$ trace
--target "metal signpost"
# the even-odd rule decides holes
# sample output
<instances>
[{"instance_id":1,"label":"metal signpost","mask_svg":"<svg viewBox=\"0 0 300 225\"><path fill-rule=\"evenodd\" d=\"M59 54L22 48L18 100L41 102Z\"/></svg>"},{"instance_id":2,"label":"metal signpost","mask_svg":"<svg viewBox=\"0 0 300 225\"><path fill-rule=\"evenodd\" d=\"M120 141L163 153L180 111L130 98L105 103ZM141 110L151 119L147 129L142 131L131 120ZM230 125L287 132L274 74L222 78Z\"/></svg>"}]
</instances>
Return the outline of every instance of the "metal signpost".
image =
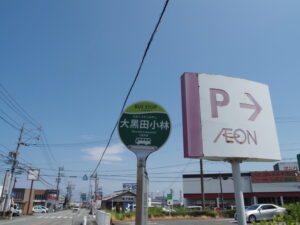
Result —
<instances>
[{"instance_id":1,"label":"metal signpost","mask_svg":"<svg viewBox=\"0 0 300 225\"><path fill-rule=\"evenodd\" d=\"M171 123L167 112L158 104L146 101L144 102L138 102L131 105L122 113L118 126L119 135L122 141L127 147L130 150L137 156L137 185L136 208L136 225L146 225L146 221L148 216L148 189L149 181L146 169L146 161L149 155L160 148L165 143L169 136L171 127Z\"/></svg>"},{"instance_id":2,"label":"metal signpost","mask_svg":"<svg viewBox=\"0 0 300 225\"><path fill-rule=\"evenodd\" d=\"M167 194L167 204L170 208L169 212L169 216L171 216L171 212L173 211L173 195L171 194Z\"/></svg>"},{"instance_id":3,"label":"metal signpost","mask_svg":"<svg viewBox=\"0 0 300 225\"><path fill-rule=\"evenodd\" d=\"M39 179L39 175L40 171L39 169L31 169L28 171L28 175L27 179L30 180L31 180L31 184L29 196L28 203L27 211L27 215L29 214L30 210L32 192L33 186L33 182L38 180Z\"/></svg>"},{"instance_id":4,"label":"metal signpost","mask_svg":"<svg viewBox=\"0 0 300 225\"><path fill-rule=\"evenodd\" d=\"M263 84L247 80L237 78L214 75L191 73L186 73L181 77L182 91L183 125L184 143L184 155L188 158L200 158L217 161L226 161L231 163L234 183L236 205L238 217L238 225L246 225L245 216L244 203L240 171L240 163L244 161L250 161L254 162L259 161L277 161L281 159L279 146L268 86Z\"/></svg>"}]
</instances>

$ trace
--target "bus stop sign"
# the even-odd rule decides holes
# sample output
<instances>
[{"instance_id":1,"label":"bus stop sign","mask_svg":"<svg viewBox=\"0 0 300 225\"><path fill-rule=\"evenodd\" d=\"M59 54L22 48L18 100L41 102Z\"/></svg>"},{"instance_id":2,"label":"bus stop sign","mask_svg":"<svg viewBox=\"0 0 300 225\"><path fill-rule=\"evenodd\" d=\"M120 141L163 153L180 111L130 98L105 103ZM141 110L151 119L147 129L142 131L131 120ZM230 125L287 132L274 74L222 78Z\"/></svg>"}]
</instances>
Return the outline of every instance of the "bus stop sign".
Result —
<instances>
[{"instance_id":1,"label":"bus stop sign","mask_svg":"<svg viewBox=\"0 0 300 225\"><path fill-rule=\"evenodd\" d=\"M138 152L145 151L150 153L157 150L165 143L169 136L171 127L171 123L168 115L166 111L159 105L152 102L144 101L142 102L138 102L131 105L123 112L119 121L118 127L119 135L122 141L127 147L130 150L136 153Z\"/></svg>"}]
</instances>

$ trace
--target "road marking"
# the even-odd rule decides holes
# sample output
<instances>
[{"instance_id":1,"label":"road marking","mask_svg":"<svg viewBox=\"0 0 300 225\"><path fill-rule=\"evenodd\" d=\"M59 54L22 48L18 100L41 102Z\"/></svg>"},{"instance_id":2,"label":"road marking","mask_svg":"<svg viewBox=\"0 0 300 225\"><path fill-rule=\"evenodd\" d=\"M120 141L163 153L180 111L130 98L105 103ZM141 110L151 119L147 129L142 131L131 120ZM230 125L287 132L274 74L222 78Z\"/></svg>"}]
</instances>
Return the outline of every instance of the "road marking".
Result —
<instances>
[{"instance_id":1,"label":"road marking","mask_svg":"<svg viewBox=\"0 0 300 225\"><path fill-rule=\"evenodd\" d=\"M37 219L72 219L72 216L39 216L37 217L35 218Z\"/></svg>"}]
</instances>

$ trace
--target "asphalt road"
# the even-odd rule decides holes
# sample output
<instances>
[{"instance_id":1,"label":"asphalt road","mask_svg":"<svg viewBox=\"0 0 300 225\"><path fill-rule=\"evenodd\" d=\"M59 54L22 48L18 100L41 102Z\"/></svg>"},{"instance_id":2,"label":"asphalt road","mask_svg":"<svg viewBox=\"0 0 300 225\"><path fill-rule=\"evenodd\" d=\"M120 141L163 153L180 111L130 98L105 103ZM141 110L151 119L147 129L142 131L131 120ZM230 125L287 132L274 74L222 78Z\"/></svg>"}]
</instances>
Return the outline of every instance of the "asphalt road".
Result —
<instances>
[{"instance_id":1,"label":"asphalt road","mask_svg":"<svg viewBox=\"0 0 300 225\"><path fill-rule=\"evenodd\" d=\"M41 213L35 214L32 216L27 216L13 217L13 220L5 219L7 220L0 220L0 225L81 225L85 216L87 221L86 225L96 225L95 221L94 223L94 218L89 215L87 210L82 209L79 213L74 213L70 210L61 211L53 213Z\"/></svg>"},{"instance_id":2,"label":"asphalt road","mask_svg":"<svg viewBox=\"0 0 300 225\"><path fill-rule=\"evenodd\" d=\"M194 219L191 219L187 220L172 220L154 221L149 221L148 220L147 225L237 225L237 223L232 219L218 219L202 220ZM113 224L118 225L135 225L135 222L116 222Z\"/></svg>"}]
</instances>

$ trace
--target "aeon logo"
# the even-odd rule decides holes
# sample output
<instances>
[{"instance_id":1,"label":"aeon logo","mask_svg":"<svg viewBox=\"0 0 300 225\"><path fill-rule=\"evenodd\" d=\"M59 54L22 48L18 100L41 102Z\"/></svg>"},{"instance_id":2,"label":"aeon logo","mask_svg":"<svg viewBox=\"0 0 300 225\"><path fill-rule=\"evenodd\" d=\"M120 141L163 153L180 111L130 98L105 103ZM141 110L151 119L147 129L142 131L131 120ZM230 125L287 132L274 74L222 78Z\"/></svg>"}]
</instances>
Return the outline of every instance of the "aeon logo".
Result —
<instances>
[{"instance_id":1,"label":"aeon logo","mask_svg":"<svg viewBox=\"0 0 300 225\"><path fill-rule=\"evenodd\" d=\"M253 144L257 145L257 140L256 131L252 131L252 133L248 130L238 129L234 129L236 130L229 128L222 128L220 132L218 134L214 141L214 143L218 142L219 139L223 139L226 143L235 143L233 142L240 144Z\"/></svg>"},{"instance_id":2,"label":"aeon logo","mask_svg":"<svg viewBox=\"0 0 300 225\"><path fill-rule=\"evenodd\" d=\"M256 131L252 131L246 130L239 128L235 129L229 128L222 128L214 140L214 143L217 143L220 139L227 143L249 144L253 144L257 145L257 138ZM218 107L223 107L228 105L230 101L229 94L225 91L220 89L216 89L210 88L211 114L211 118L218 118L219 116L218 111ZM250 93L244 93L250 100L254 104L240 103L239 106L240 108L253 109L254 111L248 119L250 121L255 121L258 115L262 110L262 108L253 97ZM217 95L222 96L222 100L217 100Z\"/></svg>"}]
</instances>

